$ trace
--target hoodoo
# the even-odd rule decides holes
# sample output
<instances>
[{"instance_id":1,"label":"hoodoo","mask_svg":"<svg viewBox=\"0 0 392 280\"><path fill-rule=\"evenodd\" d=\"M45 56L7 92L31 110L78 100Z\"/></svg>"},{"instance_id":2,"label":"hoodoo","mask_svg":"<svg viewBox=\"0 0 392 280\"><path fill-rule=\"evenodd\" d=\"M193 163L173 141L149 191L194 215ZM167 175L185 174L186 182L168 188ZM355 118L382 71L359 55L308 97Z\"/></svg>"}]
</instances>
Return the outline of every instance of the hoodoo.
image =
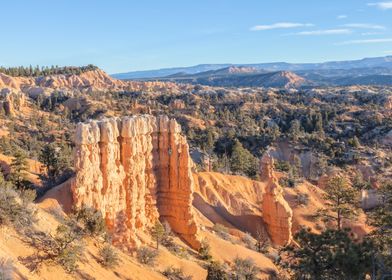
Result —
<instances>
[{"instance_id":1,"label":"hoodoo","mask_svg":"<svg viewBox=\"0 0 392 280\"><path fill-rule=\"evenodd\" d=\"M283 188L279 185L278 180L275 175L273 169L274 162L272 157L267 154L263 156L261 163L261 173L262 177L267 183L265 192L263 196L262 209L263 215L263 219L267 226L268 232L273 243L279 245L283 246L289 243L292 239L292 217L293 215L292 210L283 196Z\"/></svg>"},{"instance_id":2,"label":"hoodoo","mask_svg":"<svg viewBox=\"0 0 392 280\"><path fill-rule=\"evenodd\" d=\"M181 133L181 129L175 120L164 116L156 117L147 115L105 119L100 121L91 121L87 123L81 123L77 126L75 138L75 167L76 175L72 185L72 193L75 206L80 207L84 205L101 210L109 230L113 236L113 242L118 245L125 245L129 247L139 246L140 242L136 232L147 230L158 219L167 221L173 230L193 248L198 249L200 244L197 238L197 229L192 210L193 188L193 180L191 172L192 162L189 156L189 148L185 138Z\"/></svg>"}]
</instances>

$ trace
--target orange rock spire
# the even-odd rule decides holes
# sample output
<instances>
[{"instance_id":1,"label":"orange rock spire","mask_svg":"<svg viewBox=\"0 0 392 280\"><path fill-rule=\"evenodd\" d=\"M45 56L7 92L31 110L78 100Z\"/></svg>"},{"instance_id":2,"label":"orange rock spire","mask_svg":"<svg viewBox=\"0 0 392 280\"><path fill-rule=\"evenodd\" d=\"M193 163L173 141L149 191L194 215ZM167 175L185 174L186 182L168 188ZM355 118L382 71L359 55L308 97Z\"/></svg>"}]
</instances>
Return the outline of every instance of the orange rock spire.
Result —
<instances>
[{"instance_id":1,"label":"orange rock spire","mask_svg":"<svg viewBox=\"0 0 392 280\"><path fill-rule=\"evenodd\" d=\"M263 215L263 219L267 226L267 229L271 239L274 244L283 246L289 243L292 239L292 234L291 230L292 226L292 217L293 215L292 210L282 195L283 191L273 171L273 167L274 163L273 158L267 154L263 156L261 163L261 173L264 179L267 183L263 199L262 209Z\"/></svg>"}]
</instances>

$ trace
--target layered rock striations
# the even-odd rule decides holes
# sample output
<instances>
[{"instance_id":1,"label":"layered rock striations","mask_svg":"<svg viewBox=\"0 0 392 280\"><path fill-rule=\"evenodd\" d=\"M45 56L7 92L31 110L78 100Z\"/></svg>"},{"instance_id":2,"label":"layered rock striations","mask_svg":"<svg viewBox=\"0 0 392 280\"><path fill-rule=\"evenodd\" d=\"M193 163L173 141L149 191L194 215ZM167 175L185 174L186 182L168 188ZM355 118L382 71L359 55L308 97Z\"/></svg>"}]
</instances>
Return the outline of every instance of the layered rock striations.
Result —
<instances>
[{"instance_id":1,"label":"layered rock striations","mask_svg":"<svg viewBox=\"0 0 392 280\"><path fill-rule=\"evenodd\" d=\"M171 226L172 230L193 247L197 249L200 245L196 235L198 230L192 213L193 183L191 171L192 163L189 156L189 149L185 137L181 135L181 129L174 119L170 119L164 116L158 117L144 115L131 117L105 119L101 121L91 121L77 126L75 140L75 166L76 176L72 185L73 200L76 207L89 206L101 210L104 216L109 230L112 234L114 243L119 244L125 244L131 247L140 245L140 241L136 233L140 231L145 231L154 224L157 219L166 220Z\"/></svg>"},{"instance_id":2,"label":"layered rock striations","mask_svg":"<svg viewBox=\"0 0 392 280\"><path fill-rule=\"evenodd\" d=\"M292 239L292 222L293 212L289 205L283 196L283 188L279 185L278 180L273 171L273 158L267 154L261 159L261 173L266 184L265 192L263 196L262 209L264 222L266 223L268 232L273 243L282 246L288 244Z\"/></svg>"}]
</instances>

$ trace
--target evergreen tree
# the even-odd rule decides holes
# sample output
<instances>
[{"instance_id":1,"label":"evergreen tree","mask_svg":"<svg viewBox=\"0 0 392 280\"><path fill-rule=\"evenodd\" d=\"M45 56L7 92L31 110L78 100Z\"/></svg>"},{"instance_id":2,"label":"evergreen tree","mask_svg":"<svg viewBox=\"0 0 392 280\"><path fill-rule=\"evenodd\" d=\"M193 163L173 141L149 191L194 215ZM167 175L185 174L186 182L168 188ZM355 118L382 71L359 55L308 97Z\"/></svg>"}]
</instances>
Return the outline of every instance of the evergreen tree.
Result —
<instances>
[{"instance_id":1,"label":"evergreen tree","mask_svg":"<svg viewBox=\"0 0 392 280\"><path fill-rule=\"evenodd\" d=\"M161 241L165 234L165 229L161 223L157 220L154 225L152 229L151 230L151 235L156 242L156 247L157 251L159 249L159 245Z\"/></svg>"},{"instance_id":2,"label":"evergreen tree","mask_svg":"<svg viewBox=\"0 0 392 280\"><path fill-rule=\"evenodd\" d=\"M39 158L41 162L45 165L49 179L53 179L58 171L59 162L58 161L58 153L57 153L55 145L52 143L48 144L46 144L41 151L40 157Z\"/></svg>"},{"instance_id":3,"label":"evergreen tree","mask_svg":"<svg viewBox=\"0 0 392 280\"><path fill-rule=\"evenodd\" d=\"M367 241L360 242L356 242L351 239L347 230L327 230L318 235L308 230L303 229L294 236L299 246L289 246L284 249L288 254L285 264L293 271L293 275L292 279L311 280L323 280L327 279L334 280L347 280L364 279L365 275L371 271L372 261L371 255L373 248L371 243Z\"/></svg>"},{"instance_id":4,"label":"evergreen tree","mask_svg":"<svg viewBox=\"0 0 392 280\"><path fill-rule=\"evenodd\" d=\"M383 276L390 275L388 276L392 277L392 182L388 182L383 185L379 191L381 198L381 203L379 207L372 212L369 216L371 224L375 229L371 234L371 238L375 245L376 249L374 258L375 262L374 266L375 265L373 273L373 278L379 277L381 280Z\"/></svg>"},{"instance_id":5,"label":"evergreen tree","mask_svg":"<svg viewBox=\"0 0 392 280\"><path fill-rule=\"evenodd\" d=\"M299 121L297 120L293 120L290 124L289 134L292 140L297 141L299 139L301 132L301 125Z\"/></svg>"},{"instance_id":6,"label":"evergreen tree","mask_svg":"<svg viewBox=\"0 0 392 280\"><path fill-rule=\"evenodd\" d=\"M326 193L324 196L327 202L326 203L327 209L319 210L319 215L326 221L332 221L336 222L338 230L342 228L342 220L356 216L355 206L357 202L357 194L356 190L351 187L348 182L346 178L339 176L335 176L329 180L325 189Z\"/></svg>"},{"instance_id":7,"label":"evergreen tree","mask_svg":"<svg viewBox=\"0 0 392 280\"><path fill-rule=\"evenodd\" d=\"M243 147L241 143L237 140L235 140L232 150L231 158L230 161L231 171L232 171L236 173L243 174L242 173L250 177L252 177L256 176L258 167L257 160L248 150Z\"/></svg>"},{"instance_id":8,"label":"evergreen tree","mask_svg":"<svg viewBox=\"0 0 392 280\"><path fill-rule=\"evenodd\" d=\"M24 189L27 187L26 182L26 173L28 169L28 165L27 158L25 154L25 153L20 150L17 150L12 161L10 165L11 168L9 176L11 182L19 189Z\"/></svg>"}]
</instances>

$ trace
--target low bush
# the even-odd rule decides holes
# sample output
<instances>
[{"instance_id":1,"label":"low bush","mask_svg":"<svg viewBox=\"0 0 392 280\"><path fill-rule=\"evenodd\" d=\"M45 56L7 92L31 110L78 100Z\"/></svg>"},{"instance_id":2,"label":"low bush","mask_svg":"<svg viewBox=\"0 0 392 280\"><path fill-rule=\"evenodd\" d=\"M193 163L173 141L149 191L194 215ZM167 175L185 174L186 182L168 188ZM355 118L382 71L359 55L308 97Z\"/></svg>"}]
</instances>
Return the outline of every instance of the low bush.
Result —
<instances>
[{"instance_id":1,"label":"low bush","mask_svg":"<svg viewBox=\"0 0 392 280\"><path fill-rule=\"evenodd\" d=\"M212 258L211 254L210 253L210 246L207 240L205 239L204 238L201 242L201 245L199 251L200 258L203 260L211 260Z\"/></svg>"},{"instance_id":2,"label":"low bush","mask_svg":"<svg viewBox=\"0 0 392 280\"><path fill-rule=\"evenodd\" d=\"M114 248L109 244L108 244L101 248L100 252L99 250L99 255L101 260L101 264L106 267L108 268L112 268L117 266L119 263L119 259L118 254Z\"/></svg>"},{"instance_id":3,"label":"low bush","mask_svg":"<svg viewBox=\"0 0 392 280\"><path fill-rule=\"evenodd\" d=\"M227 280L229 279L229 275L226 268L220 263L219 262L211 261L207 266L207 276L206 280Z\"/></svg>"},{"instance_id":4,"label":"low bush","mask_svg":"<svg viewBox=\"0 0 392 280\"><path fill-rule=\"evenodd\" d=\"M298 204L301 205L307 206L309 203L309 195L306 193L299 193L301 194L297 194L296 199Z\"/></svg>"},{"instance_id":5,"label":"low bush","mask_svg":"<svg viewBox=\"0 0 392 280\"><path fill-rule=\"evenodd\" d=\"M0 186L0 224L7 224L12 225L18 229L21 228L30 227L34 223L36 211L30 200L27 196L23 196L20 191L15 189L8 183L3 182Z\"/></svg>"},{"instance_id":6,"label":"low bush","mask_svg":"<svg viewBox=\"0 0 392 280\"><path fill-rule=\"evenodd\" d=\"M143 264L153 266L159 254L157 250L147 247L142 247L137 250L137 258L139 262Z\"/></svg>"},{"instance_id":7,"label":"low bush","mask_svg":"<svg viewBox=\"0 0 392 280\"><path fill-rule=\"evenodd\" d=\"M75 214L74 215L77 221L82 225L84 233L91 236L96 237L104 235L106 232L106 225L101 212L98 210L91 208L87 207L83 207L83 208L76 210Z\"/></svg>"},{"instance_id":8,"label":"low bush","mask_svg":"<svg viewBox=\"0 0 392 280\"><path fill-rule=\"evenodd\" d=\"M167 279L172 280L191 280L192 278L192 276L186 275L185 274L181 268L167 267L162 273Z\"/></svg>"},{"instance_id":9,"label":"low bush","mask_svg":"<svg viewBox=\"0 0 392 280\"><path fill-rule=\"evenodd\" d=\"M257 276L260 270L255 264L253 259L249 258L240 258L238 257L234 259L234 263L232 266L232 278L235 279L254 280L258 279Z\"/></svg>"},{"instance_id":10,"label":"low bush","mask_svg":"<svg viewBox=\"0 0 392 280\"><path fill-rule=\"evenodd\" d=\"M218 236L223 239L229 241L231 240L231 235L230 237L229 230L223 225L218 223L213 226L213 229Z\"/></svg>"},{"instance_id":11,"label":"low bush","mask_svg":"<svg viewBox=\"0 0 392 280\"><path fill-rule=\"evenodd\" d=\"M248 248L252 250L256 250L257 249L256 246L257 241L248 233L246 233L242 236L241 240L246 246Z\"/></svg>"}]
</instances>

